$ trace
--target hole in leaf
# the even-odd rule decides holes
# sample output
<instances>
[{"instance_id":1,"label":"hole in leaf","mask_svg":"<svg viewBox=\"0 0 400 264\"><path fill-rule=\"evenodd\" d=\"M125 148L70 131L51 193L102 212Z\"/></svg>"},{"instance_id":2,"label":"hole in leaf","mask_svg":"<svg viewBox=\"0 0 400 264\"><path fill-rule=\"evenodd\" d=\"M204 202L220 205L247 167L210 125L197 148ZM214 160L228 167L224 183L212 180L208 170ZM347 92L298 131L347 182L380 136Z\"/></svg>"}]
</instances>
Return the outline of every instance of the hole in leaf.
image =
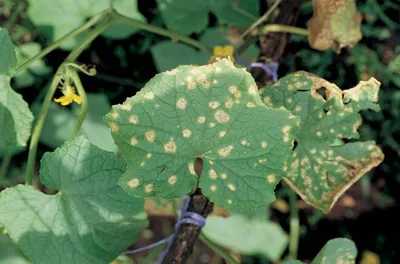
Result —
<instances>
[{"instance_id":1,"label":"hole in leaf","mask_svg":"<svg viewBox=\"0 0 400 264\"><path fill-rule=\"evenodd\" d=\"M327 89L325 87L321 87L321 88L316 90L317 93L321 95L324 99L325 101L327 100L326 91Z\"/></svg>"},{"instance_id":2,"label":"hole in leaf","mask_svg":"<svg viewBox=\"0 0 400 264\"><path fill-rule=\"evenodd\" d=\"M292 152L295 150L298 144L297 141L294 141L293 148L292 147Z\"/></svg>"},{"instance_id":3,"label":"hole in leaf","mask_svg":"<svg viewBox=\"0 0 400 264\"><path fill-rule=\"evenodd\" d=\"M203 165L203 161L202 159L197 157L195 163L195 171L198 177L200 177L202 171Z\"/></svg>"}]
</instances>

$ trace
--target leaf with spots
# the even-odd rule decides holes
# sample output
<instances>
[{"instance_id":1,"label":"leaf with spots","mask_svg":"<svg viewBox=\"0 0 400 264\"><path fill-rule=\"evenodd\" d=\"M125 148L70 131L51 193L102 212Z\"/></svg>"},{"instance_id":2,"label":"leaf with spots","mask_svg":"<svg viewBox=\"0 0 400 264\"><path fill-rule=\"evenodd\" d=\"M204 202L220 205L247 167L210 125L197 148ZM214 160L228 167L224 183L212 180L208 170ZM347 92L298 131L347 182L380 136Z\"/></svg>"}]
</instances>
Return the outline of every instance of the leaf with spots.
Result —
<instances>
[{"instance_id":1,"label":"leaf with spots","mask_svg":"<svg viewBox=\"0 0 400 264\"><path fill-rule=\"evenodd\" d=\"M311 263L312 264L338 263L349 264L355 264L355 260L357 255L357 249L353 241L343 238L334 238L336 239L329 240L316 256Z\"/></svg>"},{"instance_id":2,"label":"leaf with spots","mask_svg":"<svg viewBox=\"0 0 400 264\"><path fill-rule=\"evenodd\" d=\"M344 47L352 47L359 42L362 37L360 26L362 18L361 14L357 12L355 0L343 0L339 1L325 0L313 0L313 17L308 22L309 34L308 39L311 47L318 50L326 50L331 48L338 52Z\"/></svg>"},{"instance_id":3,"label":"leaf with spots","mask_svg":"<svg viewBox=\"0 0 400 264\"><path fill-rule=\"evenodd\" d=\"M0 193L0 222L5 228L14 242L33 263L50 264L56 263L61 264L109 263L113 260L137 238L139 231L147 225L143 199L137 199L130 196L117 184L118 180L125 168L125 162L114 154L100 149L90 144L84 137L80 136L66 143L54 152L45 154L41 162L40 176L41 180L47 187L58 190L57 194L51 195L45 194L30 186L20 185L6 189Z\"/></svg>"},{"instance_id":4,"label":"leaf with spots","mask_svg":"<svg viewBox=\"0 0 400 264\"><path fill-rule=\"evenodd\" d=\"M274 188L283 175L286 162L290 158L294 135L297 130L298 119L285 109L273 109L264 105L258 93L257 87L251 75L243 68L237 68L226 58L204 66L181 66L171 71L159 74L149 81L144 88L133 97L129 98L121 105L115 105L105 119L111 130L115 142L127 160L127 171L122 177L119 183L126 191L134 196L172 198L188 194L198 185L209 199L222 207L234 210L246 210L264 205L274 200ZM195 164L197 157L203 161L201 174L199 181L195 171Z\"/></svg>"},{"instance_id":5,"label":"leaf with spots","mask_svg":"<svg viewBox=\"0 0 400 264\"><path fill-rule=\"evenodd\" d=\"M357 249L353 241L343 238L336 238L328 241L325 245L319 252L311 263L312 264L322 264L331 263L340 264L338 263L347 264L355 264L355 260L357 255ZM284 264L303 264L303 262L296 260L289 260L284 262Z\"/></svg>"},{"instance_id":6,"label":"leaf with spots","mask_svg":"<svg viewBox=\"0 0 400 264\"><path fill-rule=\"evenodd\" d=\"M293 152L293 157L285 178L286 182L308 203L325 211L329 211L340 196L364 174L381 163L383 159L383 154L373 141L362 142L354 141L360 137L357 130L362 121L359 111L365 109L380 110L376 103L378 99L379 82L372 78L368 81L362 81L354 88L342 91L335 85L315 76L302 72L298 72L284 77L272 86L263 88L262 95L263 100L268 106L277 108L284 107L302 119L295 140L297 144ZM353 140L349 143L345 144L343 140Z\"/></svg>"}]
</instances>

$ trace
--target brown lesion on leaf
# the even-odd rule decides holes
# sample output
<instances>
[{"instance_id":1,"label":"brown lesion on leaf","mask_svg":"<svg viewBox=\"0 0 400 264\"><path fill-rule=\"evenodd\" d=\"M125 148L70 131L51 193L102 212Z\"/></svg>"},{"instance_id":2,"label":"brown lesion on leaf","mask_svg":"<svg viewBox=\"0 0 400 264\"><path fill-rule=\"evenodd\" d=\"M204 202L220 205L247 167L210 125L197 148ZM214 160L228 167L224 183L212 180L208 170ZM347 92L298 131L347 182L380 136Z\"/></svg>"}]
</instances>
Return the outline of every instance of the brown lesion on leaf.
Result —
<instances>
[{"instance_id":1,"label":"brown lesion on leaf","mask_svg":"<svg viewBox=\"0 0 400 264\"><path fill-rule=\"evenodd\" d=\"M311 47L318 50L327 50L331 48L338 52L342 48L347 46L352 47L362 38L360 27L362 17L360 13L357 13L355 1L353 0L313 0L313 17L308 22L309 35L308 39Z\"/></svg>"}]
</instances>

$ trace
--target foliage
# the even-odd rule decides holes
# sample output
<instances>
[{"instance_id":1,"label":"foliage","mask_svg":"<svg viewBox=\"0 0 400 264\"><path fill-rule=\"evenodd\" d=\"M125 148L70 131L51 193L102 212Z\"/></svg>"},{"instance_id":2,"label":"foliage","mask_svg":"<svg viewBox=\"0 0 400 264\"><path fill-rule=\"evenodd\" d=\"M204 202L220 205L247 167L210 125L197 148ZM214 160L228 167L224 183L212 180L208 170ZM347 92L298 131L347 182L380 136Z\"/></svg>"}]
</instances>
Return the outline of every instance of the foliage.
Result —
<instances>
[{"instance_id":1,"label":"foliage","mask_svg":"<svg viewBox=\"0 0 400 264\"><path fill-rule=\"evenodd\" d=\"M2 58L0 62L0 123L2 124L0 130L1 135L0 144L0 154L4 154L11 155L19 151L24 148L30 135L31 125L33 120L33 116L27 104L23 99L21 95L15 92L10 86L11 76L17 65L17 60L14 49L13 43L12 43L8 33L5 29L0 28L0 57Z\"/></svg>"},{"instance_id":2,"label":"foliage","mask_svg":"<svg viewBox=\"0 0 400 264\"><path fill-rule=\"evenodd\" d=\"M400 5L391 0L381 3L376 0L308 1L301 5L296 27L278 24L295 14L284 14L286 1L231 0L211 1L162 0L146 1L110 0L69 2L62 0L47 1L39 0L16 1L0 0L0 187L13 183L26 183L0 190L0 263L34 263L150 263L164 250L160 246L149 254L121 255L128 248L136 248L169 235L171 208L176 209L176 200L164 200L200 192L215 204L214 215L208 217L200 239L215 252L206 262L218 263L218 254L228 262L248 263L271 261L289 264L302 264L297 258L313 263L355 263L357 252L354 242L341 238L328 240L339 235L354 238L364 258L371 250L389 260L394 254L388 239L377 237L374 248L365 244L344 223L338 231L325 233L317 219L323 217L312 208L322 209L330 218L338 211L358 215L364 211L358 199L366 203L398 194L393 192L400 181L399 153L400 59L395 29L400 25L393 17L400 9ZM263 71L272 63L279 63L279 74L290 73L273 83ZM316 256L321 244L306 239L312 231L321 232L321 243L328 241ZM210 257L202 244L197 244L192 258ZM361 198L353 199L351 187L361 178ZM277 203L269 209L276 196L286 208L280 211ZM264 54L283 54L281 59L274 61ZM168 206L161 211L152 207L161 201ZM298 256L299 241L310 247L311 256L302 246ZM347 204L339 197L348 190L346 197ZM384 201L374 205L384 210ZM298 200L294 191L309 205ZM59 47L63 50L45 56ZM343 91L338 87L356 86ZM40 169L36 162L41 157ZM270 45L279 40L279 46ZM278 185L282 178L286 184Z\"/></svg>"},{"instance_id":3,"label":"foliage","mask_svg":"<svg viewBox=\"0 0 400 264\"><path fill-rule=\"evenodd\" d=\"M21 248L26 256L35 263L108 263L114 259L137 238L138 233L147 223L143 208L143 200L133 198L126 194L117 184L118 179L123 171L125 166L124 162L113 154L99 149L90 144L84 137L80 136L74 140L68 141L54 152L44 154L41 164L41 181L47 186L60 192L52 195L44 194L30 186L18 185L4 190L0 195L0 222L5 226L14 242Z\"/></svg>"},{"instance_id":4,"label":"foliage","mask_svg":"<svg viewBox=\"0 0 400 264\"><path fill-rule=\"evenodd\" d=\"M153 78L141 91L121 105L114 106L106 118L106 123L111 129L115 142L127 160L127 169L119 184L130 194L140 197L148 197L157 196L165 198L176 198L188 193L197 185L197 177L195 171L195 164L197 156L203 160L203 166L199 184L203 194L220 206L234 210L246 210L268 204L274 200L273 190L283 175L285 165L289 159L294 135L297 129L297 119L285 109L272 109L265 106L257 92L257 87L251 75L243 69L235 68L229 60L225 59L203 66L181 66L168 72L162 73Z\"/></svg>"}]
</instances>

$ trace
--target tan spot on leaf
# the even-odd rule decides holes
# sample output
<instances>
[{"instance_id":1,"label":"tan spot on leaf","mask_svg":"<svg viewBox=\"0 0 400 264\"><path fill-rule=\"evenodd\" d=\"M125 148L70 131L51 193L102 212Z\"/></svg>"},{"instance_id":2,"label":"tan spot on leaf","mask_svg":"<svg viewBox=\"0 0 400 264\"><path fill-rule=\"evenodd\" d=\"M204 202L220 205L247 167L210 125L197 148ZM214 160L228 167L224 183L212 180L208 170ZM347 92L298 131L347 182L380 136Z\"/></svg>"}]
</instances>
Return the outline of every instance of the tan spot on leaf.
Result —
<instances>
[{"instance_id":1,"label":"tan spot on leaf","mask_svg":"<svg viewBox=\"0 0 400 264\"><path fill-rule=\"evenodd\" d=\"M133 146L137 144L138 142L138 140L134 137L132 137L130 141L130 144Z\"/></svg>"},{"instance_id":2,"label":"tan spot on leaf","mask_svg":"<svg viewBox=\"0 0 400 264\"><path fill-rule=\"evenodd\" d=\"M226 131L222 130L224 131L220 131L219 133L219 137L224 137L226 135Z\"/></svg>"},{"instance_id":3,"label":"tan spot on leaf","mask_svg":"<svg viewBox=\"0 0 400 264\"><path fill-rule=\"evenodd\" d=\"M113 119L117 119L119 117L119 113L117 112L113 112L111 115Z\"/></svg>"},{"instance_id":4,"label":"tan spot on leaf","mask_svg":"<svg viewBox=\"0 0 400 264\"><path fill-rule=\"evenodd\" d=\"M267 181L272 184L274 184L276 181L276 176L273 174L271 174L267 176Z\"/></svg>"},{"instance_id":5,"label":"tan spot on leaf","mask_svg":"<svg viewBox=\"0 0 400 264\"><path fill-rule=\"evenodd\" d=\"M153 184L147 184L145 187L145 192L150 193L153 191Z\"/></svg>"},{"instance_id":6,"label":"tan spot on leaf","mask_svg":"<svg viewBox=\"0 0 400 264\"><path fill-rule=\"evenodd\" d=\"M267 148L268 144L266 141L262 141L260 144L262 148Z\"/></svg>"},{"instance_id":7,"label":"tan spot on leaf","mask_svg":"<svg viewBox=\"0 0 400 264\"><path fill-rule=\"evenodd\" d=\"M236 191L236 186L231 183L228 183L228 188L233 191Z\"/></svg>"},{"instance_id":8,"label":"tan spot on leaf","mask_svg":"<svg viewBox=\"0 0 400 264\"><path fill-rule=\"evenodd\" d=\"M215 185L211 185L210 189L213 193L214 192L217 190L217 186Z\"/></svg>"},{"instance_id":9,"label":"tan spot on leaf","mask_svg":"<svg viewBox=\"0 0 400 264\"><path fill-rule=\"evenodd\" d=\"M155 139L156 135L154 131L147 131L146 133L145 131L145 136L148 142L153 143Z\"/></svg>"},{"instance_id":10,"label":"tan spot on leaf","mask_svg":"<svg viewBox=\"0 0 400 264\"><path fill-rule=\"evenodd\" d=\"M225 107L228 109L230 109L233 105L233 100L230 98L228 98L225 103Z\"/></svg>"},{"instance_id":11,"label":"tan spot on leaf","mask_svg":"<svg viewBox=\"0 0 400 264\"><path fill-rule=\"evenodd\" d=\"M187 129L186 129L182 131L183 136L186 138L190 137L192 133L191 130Z\"/></svg>"},{"instance_id":12,"label":"tan spot on leaf","mask_svg":"<svg viewBox=\"0 0 400 264\"><path fill-rule=\"evenodd\" d=\"M200 116L197 118L197 122L202 124L203 123L205 122L205 116Z\"/></svg>"},{"instance_id":13,"label":"tan spot on leaf","mask_svg":"<svg viewBox=\"0 0 400 264\"><path fill-rule=\"evenodd\" d=\"M228 156L233 148L233 145L229 145L229 146L219 149L218 152L220 156L224 157Z\"/></svg>"},{"instance_id":14,"label":"tan spot on leaf","mask_svg":"<svg viewBox=\"0 0 400 264\"><path fill-rule=\"evenodd\" d=\"M109 127L111 128L112 132L117 132L119 129L118 125L114 123L109 123Z\"/></svg>"},{"instance_id":15,"label":"tan spot on leaf","mask_svg":"<svg viewBox=\"0 0 400 264\"><path fill-rule=\"evenodd\" d=\"M182 110L186 108L187 103L186 99L182 97L183 98L179 98L176 103L177 108L182 109Z\"/></svg>"},{"instance_id":16,"label":"tan spot on leaf","mask_svg":"<svg viewBox=\"0 0 400 264\"><path fill-rule=\"evenodd\" d=\"M214 115L217 122L221 123L225 123L229 121L230 119L230 118L229 114L222 110L217 110L219 111L216 111L215 115Z\"/></svg>"},{"instance_id":17,"label":"tan spot on leaf","mask_svg":"<svg viewBox=\"0 0 400 264\"><path fill-rule=\"evenodd\" d=\"M139 179L135 178L131 180L128 182L128 185L132 188L137 188L135 187L139 186Z\"/></svg>"},{"instance_id":18,"label":"tan spot on leaf","mask_svg":"<svg viewBox=\"0 0 400 264\"><path fill-rule=\"evenodd\" d=\"M169 177L168 182L170 185L174 185L177 181L177 177L174 175L173 175Z\"/></svg>"},{"instance_id":19,"label":"tan spot on leaf","mask_svg":"<svg viewBox=\"0 0 400 264\"><path fill-rule=\"evenodd\" d=\"M177 146L175 142L173 141L172 141L168 142L168 143L164 145L164 148L165 152L174 153L177 151Z\"/></svg>"},{"instance_id":20,"label":"tan spot on leaf","mask_svg":"<svg viewBox=\"0 0 400 264\"><path fill-rule=\"evenodd\" d=\"M229 176L225 173L222 173L221 176L222 179L227 179L228 177Z\"/></svg>"},{"instance_id":21,"label":"tan spot on leaf","mask_svg":"<svg viewBox=\"0 0 400 264\"><path fill-rule=\"evenodd\" d=\"M216 178L217 180L217 173L214 171L216 170L210 169L208 174L210 178L215 180Z\"/></svg>"},{"instance_id":22,"label":"tan spot on leaf","mask_svg":"<svg viewBox=\"0 0 400 264\"><path fill-rule=\"evenodd\" d=\"M153 92L147 92L144 96L144 98L150 100L154 99L155 96Z\"/></svg>"},{"instance_id":23,"label":"tan spot on leaf","mask_svg":"<svg viewBox=\"0 0 400 264\"><path fill-rule=\"evenodd\" d=\"M126 111L130 111L132 108L131 104L127 103L124 104L120 106L122 107L120 107L121 109Z\"/></svg>"},{"instance_id":24,"label":"tan spot on leaf","mask_svg":"<svg viewBox=\"0 0 400 264\"><path fill-rule=\"evenodd\" d=\"M249 102L245 105L249 108L253 108L257 106L253 103L253 102Z\"/></svg>"},{"instance_id":25,"label":"tan spot on leaf","mask_svg":"<svg viewBox=\"0 0 400 264\"><path fill-rule=\"evenodd\" d=\"M136 115L131 115L129 118L129 122L133 124L137 124L138 122L138 116Z\"/></svg>"},{"instance_id":26,"label":"tan spot on leaf","mask_svg":"<svg viewBox=\"0 0 400 264\"><path fill-rule=\"evenodd\" d=\"M219 107L220 103L217 101L212 101L214 102L209 102L208 106L212 109L215 109Z\"/></svg>"}]
</instances>

